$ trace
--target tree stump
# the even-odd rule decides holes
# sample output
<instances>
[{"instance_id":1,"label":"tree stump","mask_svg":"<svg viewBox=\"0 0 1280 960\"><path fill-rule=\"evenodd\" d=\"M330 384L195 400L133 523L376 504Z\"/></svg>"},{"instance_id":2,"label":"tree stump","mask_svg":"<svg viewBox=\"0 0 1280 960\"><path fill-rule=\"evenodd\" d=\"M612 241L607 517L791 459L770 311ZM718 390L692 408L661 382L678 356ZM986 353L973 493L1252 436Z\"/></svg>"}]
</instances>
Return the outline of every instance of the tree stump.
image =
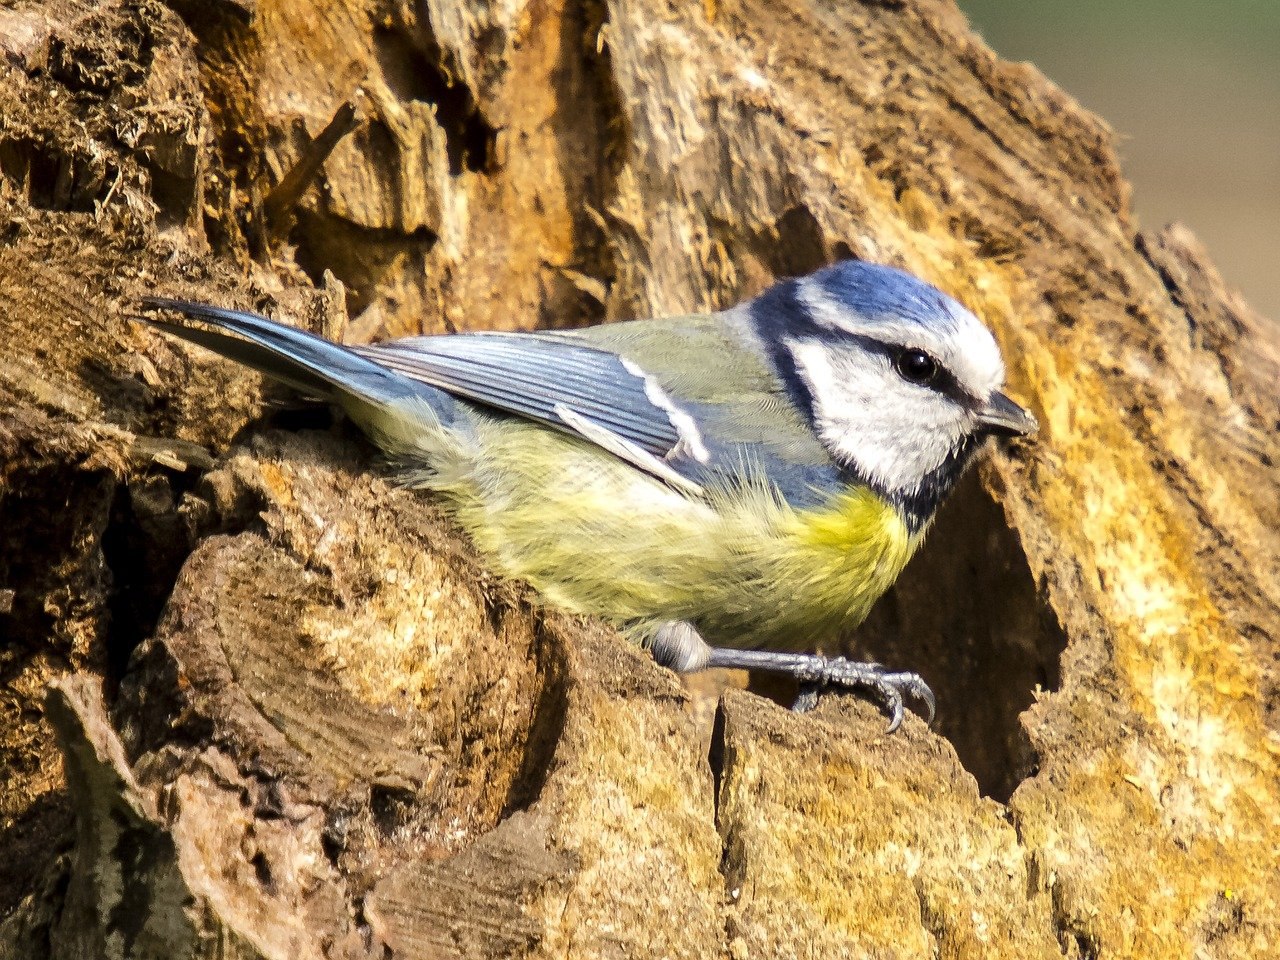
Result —
<instances>
[{"instance_id":1,"label":"tree stump","mask_svg":"<svg viewBox=\"0 0 1280 960\"><path fill-rule=\"evenodd\" d=\"M1030 67L996 60L949 0L536 2L19 0L0 9L0 841L0 958L623 957L1272 957L1280 950L1280 482L1280 335L1229 291L1186 229L1138 230L1107 128ZM392 486L370 448L343 423L279 405L254 376L129 320L147 292L261 309L353 342L416 332L557 326L726 307L790 276L850 255L901 265L957 296L993 326L1009 360L1012 389L1044 424L1036 444L993 453L953 497L926 546L850 648L925 676L940 696L939 728L912 719L893 737L873 705L839 697L800 717L737 687L689 689L603 626L547 610L523 586L495 579L430 499ZM349 102L355 125L326 158L313 141Z\"/></svg>"}]
</instances>

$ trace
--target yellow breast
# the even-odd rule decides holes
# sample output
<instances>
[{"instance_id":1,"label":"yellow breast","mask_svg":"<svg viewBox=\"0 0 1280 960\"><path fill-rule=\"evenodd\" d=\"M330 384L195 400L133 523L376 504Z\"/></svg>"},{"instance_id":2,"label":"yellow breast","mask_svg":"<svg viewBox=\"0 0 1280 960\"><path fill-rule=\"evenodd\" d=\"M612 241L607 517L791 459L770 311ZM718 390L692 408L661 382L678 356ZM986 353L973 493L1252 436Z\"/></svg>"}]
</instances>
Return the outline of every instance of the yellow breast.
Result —
<instances>
[{"instance_id":1,"label":"yellow breast","mask_svg":"<svg viewBox=\"0 0 1280 960\"><path fill-rule=\"evenodd\" d=\"M892 584L919 542L894 508L867 488L849 487L815 508L798 511L780 500L769 483L749 483L700 498L683 495L581 441L541 431L517 431L500 421L486 426L485 458L458 470L456 484L432 483L450 496L457 517L501 572L528 580L555 604L573 611L606 616L640 637L668 620L691 620L711 644L744 648L814 650L861 622L874 601Z\"/></svg>"},{"instance_id":2,"label":"yellow breast","mask_svg":"<svg viewBox=\"0 0 1280 960\"><path fill-rule=\"evenodd\" d=\"M862 622L874 602L893 584L921 541L924 531L911 532L897 509L866 487L855 487L839 494L817 509L793 512L779 528L778 555L774 563L778 583L788 584L789 600L785 593L775 599L788 613L769 645L782 645L784 633L795 636L794 647L808 648L825 643Z\"/></svg>"}]
</instances>

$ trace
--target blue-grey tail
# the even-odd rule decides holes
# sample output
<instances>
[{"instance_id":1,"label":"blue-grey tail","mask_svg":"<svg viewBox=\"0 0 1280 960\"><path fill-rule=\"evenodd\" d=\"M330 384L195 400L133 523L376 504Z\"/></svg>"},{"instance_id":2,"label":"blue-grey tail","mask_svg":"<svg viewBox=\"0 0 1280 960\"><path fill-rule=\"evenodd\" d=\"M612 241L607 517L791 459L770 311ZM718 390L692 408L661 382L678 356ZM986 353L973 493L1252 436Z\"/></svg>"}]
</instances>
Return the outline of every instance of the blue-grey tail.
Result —
<instances>
[{"instance_id":1,"label":"blue-grey tail","mask_svg":"<svg viewBox=\"0 0 1280 960\"><path fill-rule=\"evenodd\" d=\"M305 331L282 325L255 314L195 302L148 296L142 301L147 308L174 311L209 325L212 329L142 317L145 322L250 367L315 398L340 405L359 420L367 420L369 406L386 412L412 410L422 416L424 406L433 414L438 426L450 427L457 413L454 399L442 391L394 372L344 346ZM371 424L379 430L383 423Z\"/></svg>"}]
</instances>

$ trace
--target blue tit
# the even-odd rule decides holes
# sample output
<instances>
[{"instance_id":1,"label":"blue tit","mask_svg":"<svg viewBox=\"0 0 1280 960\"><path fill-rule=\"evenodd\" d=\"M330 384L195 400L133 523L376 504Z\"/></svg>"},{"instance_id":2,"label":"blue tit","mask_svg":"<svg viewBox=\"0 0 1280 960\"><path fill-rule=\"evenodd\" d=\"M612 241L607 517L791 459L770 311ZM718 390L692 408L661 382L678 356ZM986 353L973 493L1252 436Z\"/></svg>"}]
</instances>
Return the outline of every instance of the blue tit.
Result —
<instances>
[{"instance_id":1,"label":"blue tit","mask_svg":"<svg viewBox=\"0 0 1280 960\"><path fill-rule=\"evenodd\" d=\"M388 455L404 484L437 492L495 569L530 583L550 602L569 611L605 617L652 650L657 661L680 672L725 667L780 671L800 679L807 705L816 689L863 688L886 703L895 729L902 719L904 694L923 699L933 715L933 696L919 675L813 654L859 624L915 552L939 504L989 434L1028 435L1038 426L1032 415L1001 392L1005 370L995 338L973 313L934 287L899 269L847 260L801 279L781 281L751 301L720 313L614 323L568 332L487 332L403 338L368 346L344 346L249 313L154 297L146 306L179 312L203 324L149 322L340 407Z\"/></svg>"}]
</instances>

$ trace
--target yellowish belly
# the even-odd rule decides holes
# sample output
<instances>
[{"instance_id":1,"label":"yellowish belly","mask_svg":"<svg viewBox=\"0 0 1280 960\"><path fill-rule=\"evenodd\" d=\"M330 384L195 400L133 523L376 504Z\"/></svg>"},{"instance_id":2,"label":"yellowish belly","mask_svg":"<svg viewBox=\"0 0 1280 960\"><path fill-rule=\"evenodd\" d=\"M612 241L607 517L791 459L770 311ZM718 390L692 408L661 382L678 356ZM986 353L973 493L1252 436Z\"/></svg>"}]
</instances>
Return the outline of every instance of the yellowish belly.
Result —
<instances>
[{"instance_id":1,"label":"yellowish belly","mask_svg":"<svg viewBox=\"0 0 1280 960\"><path fill-rule=\"evenodd\" d=\"M797 513L761 483L701 500L682 495L583 442L542 431L509 431L496 426L484 439L485 457L444 487L462 524L501 572L527 580L554 604L572 611L604 616L640 635L669 620L690 620L711 644L744 648L813 649L861 622L875 600L892 584L918 544L895 509L865 488L848 488L817 509Z\"/></svg>"}]
</instances>

